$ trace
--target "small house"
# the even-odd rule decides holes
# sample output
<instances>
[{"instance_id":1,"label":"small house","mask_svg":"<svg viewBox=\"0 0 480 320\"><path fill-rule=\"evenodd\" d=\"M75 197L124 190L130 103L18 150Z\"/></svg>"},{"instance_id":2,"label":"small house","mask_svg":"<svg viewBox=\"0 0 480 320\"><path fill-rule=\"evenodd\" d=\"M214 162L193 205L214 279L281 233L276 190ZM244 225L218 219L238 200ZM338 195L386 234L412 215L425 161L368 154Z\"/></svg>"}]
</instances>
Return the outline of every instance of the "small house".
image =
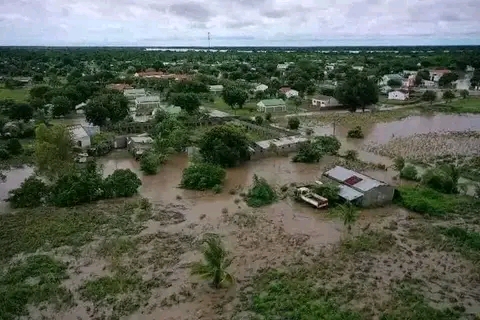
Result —
<instances>
[{"instance_id":1,"label":"small house","mask_svg":"<svg viewBox=\"0 0 480 320\"><path fill-rule=\"evenodd\" d=\"M394 81L399 83L400 86L403 82L403 76L398 74L387 74L382 77L379 83L380 86L387 85L388 85L390 81Z\"/></svg>"},{"instance_id":2,"label":"small house","mask_svg":"<svg viewBox=\"0 0 480 320\"><path fill-rule=\"evenodd\" d=\"M269 113L280 112L286 112L287 108L286 107L285 101L281 99L266 99L257 103L257 111L266 113L271 112Z\"/></svg>"},{"instance_id":3,"label":"small house","mask_svg":"<svg viewBox=\"0 0 480 320\"><path fill-rule=\"evenodd\" d=\"M275 154L284 154L298 151L299 147L303 144L309 140L304 136L288 136L282 138L260 141L254 143L252 147L251 154L251 159L256 159L261 158Z\"/></svg>"},{"instance_id":4,"label":"small house","mask_svg":"<svg viewBox=\"0 0 480 320\"><path fill-rule=\"evenodd\" d=\"M285 94L286 98L290 98L295 97L299 95L299 92L296 90L292 89L289 87L283 87L279 89L279 92Z\"/></svg>"},{"instance_id":5,"label":"small house","mask_svg":"<svg viewBox=\"0 0 480 320\"><path fill-rule=\"evenodd\" d=\"M394 196L395 188L381 181L375 179L368 176L340 166L337 166L323 174L326 178L338 184L340 188L339 195L343 200L355 203L364 207L383 205L391 202Z\"/></svg>"},{"instance_id":6,"label":"small house","mask_svg":"<svg viewBox=\"0 0 480 320\"><path fill-rule=\"evenodd\" d=\"M124 93L124 95L129 101L133 101L140 97L144 97L146 96L146 92L145 89L125 89L123 93Z\"/></svg>"},{"instance_id":7,"label":"small house","mask_svg":"<svg viewBox=\"0 0 480 320\"><path fill-rule=\"evenodd\" d=\"M75 145L81 148L87 148L91 146L91 137L96 134L100 132L100 128L97 126L88 126L78 125L74 125L69 127L70 133L71 131L73 142L74 140Z\"/></svg>"},{"instance_id":8,"label":"small house","mask_svg":"<svg viewBox=\"0 0 480 320\"><path fill-rule=\"evenodd\" d=\"M209 87L209 91L213 93L217 94L221 93L224 89L224 86L222 85L210 85Z\"/></svg>"},{"instance_id":9,"label":"small house","mask_svg":"<svg viewBox=\"0 0 480 320\"><path fill-rule=\"evenodd\" d=\"M429 71L430 75L430 80L436 82L438 82L441 77L446 74L451 72L450 70L446 69L434 69L436 70L431 70Z\"/></svg>"},{"instance_id":10,"label":"small house","mask_svg":"<svg viewBox=\"0 0 480 320\"><path fill-rule=\"evenodd\" d=\"M149 136L146 134L140 134L142 135L131 136L127 138L127 150L137 159L138 159L147 151L151 148L153 143L153 139Z\"/></svg>"},{"instance_id":11,"label":"small house","mask_svg":"<svg viewBox=\"0 0 480 320\"><path fill-rule=\"evenodd\" d=\"M268 88L268 86L264 84L260 84L255 87L255 92L263 92L267 90Z\"/></svg>"},{"instance_id":12,"label":"small house","mask_svg":"<svg viewBox=\"0 0 480 320\"><path fill-rule=\"evenodd\" d=\"M395 90L388 93L388 99L391 100L397 100L404 101L408 99L409 98L409 94L407 90Z\"/></svg>"},{"instance_id":13,"label":"small house","mask_svg":"<svg viewBox=\"0 0 480 320\"><path fill-rule=\"evenodd\" d=\"M135 109L137 110L143 108L151 108L152 110L160 107L160 96L154 95L150 96L141 96L136 98L135 101Z\"/></svg>"},{"instance_id":14,"label":"small house","mask_svg":"<svg viewBox=\"0 0 480 320\"><path fill-rule=\"evenodd\" d=\"M334 98L334 97L323 95L319 95L312 98L312 106L317 107L323 108L324 107L328 107L339 106L340 104L337 99Z\"/></svg>"}]
</instances>

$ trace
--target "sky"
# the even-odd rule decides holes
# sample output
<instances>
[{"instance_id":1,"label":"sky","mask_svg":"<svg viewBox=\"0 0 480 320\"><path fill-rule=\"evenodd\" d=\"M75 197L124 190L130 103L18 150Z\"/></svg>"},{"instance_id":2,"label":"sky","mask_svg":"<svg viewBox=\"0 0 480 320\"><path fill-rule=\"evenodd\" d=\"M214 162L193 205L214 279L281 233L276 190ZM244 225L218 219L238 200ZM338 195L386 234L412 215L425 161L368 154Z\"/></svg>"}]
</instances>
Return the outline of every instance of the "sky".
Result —
<instances>
[{"instance_id":1,"label":"sky","mask_svg":"<svg viewBox=\"0 0 480 320\"><path fill-rule=\"evenodd\" d=\"M211 46L343 46L386 45L480 45L480 0L263 0L0 0L0 45L47 46L208 46L207 34L211 32Z\"/></svg>"}]
</instances>

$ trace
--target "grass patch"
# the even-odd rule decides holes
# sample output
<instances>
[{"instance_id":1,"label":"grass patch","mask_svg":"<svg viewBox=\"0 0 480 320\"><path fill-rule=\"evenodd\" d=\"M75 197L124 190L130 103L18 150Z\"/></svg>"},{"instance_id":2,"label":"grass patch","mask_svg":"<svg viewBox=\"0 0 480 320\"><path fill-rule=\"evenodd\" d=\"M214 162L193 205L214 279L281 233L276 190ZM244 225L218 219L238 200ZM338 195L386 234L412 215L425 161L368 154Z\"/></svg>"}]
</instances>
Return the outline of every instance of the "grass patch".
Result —
<instances>
[{"instance_id":1,"label":"grass patch","mask_svg":"<svg viewBox=\"0 0 480 320\"><path fill-rule=\"evenodd\" d=\"M443 320L450 320L459 319L461 315L460 312L450 309L439 310L429 306L425 300L424 296L420 294L410 286L406 284L400 284L394 291L393 299L390 302L388 308L390 311L385 312L380 319L383 320L424 320L428 319Z\"/></svg>"},{"instance_id":2,"label":"grass patch","mask_svg":"<svg viewBox=\"0 0 480 320\"><path fill-rule=\"evenodd\" d=\"M17 102L26 102L29 96L29 89L24 88L14 89L7 89L3 87L0 87L0 100L9 99L11 99Z\"/></svg>"},{"instance_id":3,"label":"grass patch","mask_svg":"<svg viewBox=\"0 0 480 320\"><path fill-rule=\"evenodd\" d=\"M367 231L356 237L352 238L347 238L342 241L341 245L341 249L345 252L351 254L362 252L368 252L372 253L377 252L384 252L388 251L394 247L395 243L395 239L393 235L382 231Z\"/></svg>"},{"instance_id":4,"label":"grass patch","mask_svg":"<svg viewBox=\"0 0 480 320\"><path fill-rule=\"evenodd\" d=\"M257 102L252 101L248 102L244 105L242 109L238 109L234 110L223 101L223 99L216 97L213 103L209 103L205 104L205 107L210 108L229 113L234 115L241 116L255 116L259 114L261 114L257 112L257 105L256 107Z\"/></svg>"},{"instance_id":5,"label":"grass patch","mask_svg":"<svg viewBox=\"0 0 480 320\"><path fill-rule=\"evenodd\" d=\"M439 104L428 106L428 109L434 111L438 112L451 113L469 113L476 114L480 113L480 98L474 97L470 97L466 99L461 99L455 100L447 104Z\"/></svg>"},{"instance_id":6,"label":"grass patch","mask_svg":"<svg viewBox=\"0 0 480 320\"><path fill-rule=\"evenodd\" d=\"M14 213L0 215L0 248L1 246L0 260L8 259L19 253L30 253L42 248L46 249L67 246L79 247L93 240L94 236L98 234L111 236L120 235L136 234L141 231L143 227L134 221L134 212L139 203L131 201L124 203L124 199L110 201L104 201L96 204L92 204L70 208L55 208L47 207L30 210L21 210Z\"/></svg>"},{"instance_id":7,"label":"grass patch","mask_svg":"<svg viewBox=\"0 0 480 320\"><path fill-rule=\"evenodd\" d=\"M37 255L28 257L23 261L18 262L3 273L0 279L0 319L8 320L15 319L19 316L28 316L27 304L37 305L44 302L50 303L59 308L66 304L72 304L73 295L65 288L60 285L63 280L68 278L66 265L46 255Z\"/></svg>"},{"instance_id":8,"label":"grass patch","mask_svg":"<svg viewBox=\"0 0 480 320\"><path fill-rule=\"evenodd\" d=\"M120 259L123 255L131 253L135 250L138 242L130 238L115 238L113 239L105 240L100 246L97 252L99 256L108 258L113 259Z\"/></svg>"},{"instance_id":9,"label":"grass patch","mask_svg":"<svg viewBox=\"0 0 480 320\"><path fill-rule=\"evenodd\" d=\"M471 231L455 226L446 228L444 227L439 227L435 230L447 238L452 249L459 252L463 255L468 259L474 261L480 261L480 232Z\"/></svg>"},{"instance_id":10,"label":"grass patch","mask_svg":"<svg viewBox=\"0 0 480 320\"><path fill-rule=\"evenodd\" d=\"M443 194L427 187L419 186L401 186L397 188L399 195L396 200L397 203L409 210L429 216L437 217L441 217L456 213L459 214L470 214L472 210L478 210L479 201L469 197L457 195Z\"/></svg>"},{"instance_id":11,"label":"grass patch","mask_svg":"<svg viewBox=\"0 0 480 320\"><path fill-rule=\"evenodd\" d=\"M314 283L306 276L309 272L298 272L293 275L276 271L271 271L255 280L256 288L250 307L251 310L267 319L285 319L308 320L320 319L327 320L342 320L340 319L358 320L362 319L361 315L341 308L329 294L324 289L316 287Z\"/></svg>"}]
</instances>

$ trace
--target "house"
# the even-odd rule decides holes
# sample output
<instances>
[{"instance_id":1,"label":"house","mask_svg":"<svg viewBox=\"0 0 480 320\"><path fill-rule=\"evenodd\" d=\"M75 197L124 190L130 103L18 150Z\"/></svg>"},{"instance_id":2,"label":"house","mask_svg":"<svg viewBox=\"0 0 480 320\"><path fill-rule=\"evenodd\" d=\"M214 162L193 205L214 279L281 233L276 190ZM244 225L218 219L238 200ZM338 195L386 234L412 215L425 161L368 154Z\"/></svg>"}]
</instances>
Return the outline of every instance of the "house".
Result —
<instances>
[{"instance_id":1,"label":"house","mask_svg":"<svg viewBox=\"0 0 480 320\"><path fill-rule=\"evenodd\" d=\"M160 96L154 95L150 96L141 96L136 98L135 101L135 110L137 110L140 108L144 108L148 107L152 109L152 110L160 107Z\"/></svg>"},{"instance_id":2,"label":"house","mask_svg":"<svg viewBox=\"0 0 480 320\"><path fill-rule=\"evenodd\" d=\"M86 102L83 102L75 106L76 113L79 114L84 114L84 109L87 104Z\"/></svg>"},{"instance_id":3,"label":"house","mask_svg":"<svg viewBox=\"0 0 480 320\"><path fill-rule=\"evenodd\" d=\"M251 159L257 159L275 154L283 153L281 154L296 152L300 146L309 140L304 136L288 136L275 139L260 141L255 142L252 146L251 155Z\"/></svg>"},{"instance_id":4,"label":"house","mask_svg":"<svg viewBox=\"0 0 480 320\"><path fill-rule=\"evenodd\" d=\"M384 85L388 85L388 82L391 80L398 82L401 84L403 81L403 76L402 76L398 74L387 74L382 77L379 83L380 86Z\"/></svg>"},{"instance_id":5,"label":"house","mask_svg":"<svg viewBox=\"0 0 480 320\"><path fill-rule=\"evenodd\" d=\"M137 98L146 96L146 92L145 89L125 89L123 92L125 97L130 101L134 101Z\"/></svg>"},{"instance_id":6,"label":"house","mask_svg":"<svg viewBox=\"0 0 480 320\"><path fill-rule=\"evenodd\" d=\"M170 115L178 115L181 111L182 110L180 107L172 105L161 105L159 109L154 110L154 114L155 116L156 110L161 110L165 112Z\"/></svg>"},{"instance_id":7,"label":"house","mask_svg":"<svg viewBox=\"0 0 480 320\"><path fill-rule=\"evenodd\" d=\"M450 73L451 71L447 69L434 69L436 70L431 70L429 71L430 75L430 80L435 81L433 82L438 82L441 77L445 74Z\"/></svg>"},{"instance_id":8,"label":"house","mask_svg":"<svg viewBox=\"0 0 480 320\"><path fill-rule=\"evenodd\" d=\"M360 71L360 72L364 70L364 67L362 66L352 66L352 69L355 70Z\"/></svg>"},{"instance_id":9,"label":"house","mask_svg":"<svg viewBox=\"0 0 480 320\"><path fill-rule=\"evenodd\" d=\"M299 92L296 90L292 89L289 87L283 87L279 89L279 92L283 93L288 98L290 98L295 97L299 95Z\"/></svg>"},{"instance_id":10,"label":"house","mask_svg":"<svg viewBox=\"0 0 480 320\"><path fill-rule=\"evenodd\" d=\"M293 65L293 62L285 62L287 63L279 64L277 66L277 70L283 71L287 70L290 65Z\"/></svg>"},{"instance_id":11,"label":"house","mask_svg":"<svg viewBox=\"0 0 480 320\"><path fill-rule=\"evenodd\" d=\"M131 136L127 138L127 150L132 154L133 154L136 159L138 159L147 151L151 148L153 143L153 139L149 136L146 134L139 134L141 135Z\"/></svg>"},{"instance_id":12,"label":"house","mask_svg":"<svg viewBox=\"0 0 480 320\"><path fill-rule=\"evenodd\" d=\"M112 90L116 90L122 92L127 89L133 89L133 87L131 85L123 83L118 83L114 84L110 84L106 86L106 88Z\"/></svg>"},{"instance_id":13,"label":"house","mask_svg":"<svg viewBox=\"0 0 480 320\"><path fill-rule=\"evenodd\" d=\"M273 113L274 112L283 112L287 111L285 102L281 99L267 99L261 101L257 103L257 111L266 113L269 112Z\"/></svg>"},{"instance_id":14,"label":"house","mask_svg":"<svg viewBox=\"0 0 480 320\"><path fill-rule=\"evenodd\" d=\"M353 202L364 207L381 205L389 203L393 200L395 188L381 181L372 178L366 175L358 173L340 166L337 166L323 174L327 178L332 181L339 184L340 189L339 196L344 200Z\"/></svg>"},{"instance_id":15,"label":"house","mask_svg":"<svg viewBox=\"0 0 480 320\"><path fill-rule=\"evenodd\" d=\"M334 97L323 95L319 95L312 98L312 106L321 107L319 108L326 107L339 106L340 104L337 99L334 98Z\"/></svg>"},{"instance_id":16,"label":"house","mask_svg":"<svg viewBox=\"0 0 480 320\"><path fill-rule=\"evenodd\" d=\"M87 148L91 146L91 137L96 134L100 132L100 128L97 126L88 126L78 125L74 125L69 127L70 133L71 131L73 142L74 140L75 145L81 148Z\"/></svg>"},{"instance_id":17,"label":"house","mask_svg":"<svg viewBox=\"0 0 480 320\"><path fill-rule=\"evenodd\" d=\"M401 90L395 90L388 93L388 99L391 100L399 100L404 101L408 99L409 98L409 94L407 90L399 89Z\"/></svg>"},{"instance_id":18,"label":"house","mask_svg":"<svg viewBox=\"0 0 480 320\"><path fill-rule=\"evenodd\" d=\"M210 85L209 88L210 92L217 93L217 94L222 92L224 88L223 85Z\"/></svg>"},{"instance_id":19,"label":"house","mask_svg":"<svg viewBox=\"0 0 480 320\"><path fill-rule=\"evenodd\" d=\"M264 84L260 84L255 87L255 92L263 92L267 90L268 88L268 86Z\"/></svg>"},{"instance_id":20,"label":"house","mask_svg":"<svg viewBox=\"0 0 480 320\"><path fill-rule=\"evenodd\" d=\"M434 81L428 80L422 80L422 85L426 87L431 88L436 86L436 83Z\"/></svg>"},{"instance_id":21,"label":"house","mask_svg":"<svg viewBox=\"0 0 480 320\"><path fill-rule=\"evenodd\" d=\"M392 87L391 87L387 85L380 87L380 93L384 94L388 94L389 92L393 90Z\"/></svg>"},{"instance_id":22,"label":"house","mask_svg":"<svg viewBox=\"0 0 480 320\"><path fill-rule=\"evenodd\" d=\"M453 82L455 89L460 90L470 90L468 89L472 86L471 85L470 79L460 79Z\"/></svg>"}]
</instances>

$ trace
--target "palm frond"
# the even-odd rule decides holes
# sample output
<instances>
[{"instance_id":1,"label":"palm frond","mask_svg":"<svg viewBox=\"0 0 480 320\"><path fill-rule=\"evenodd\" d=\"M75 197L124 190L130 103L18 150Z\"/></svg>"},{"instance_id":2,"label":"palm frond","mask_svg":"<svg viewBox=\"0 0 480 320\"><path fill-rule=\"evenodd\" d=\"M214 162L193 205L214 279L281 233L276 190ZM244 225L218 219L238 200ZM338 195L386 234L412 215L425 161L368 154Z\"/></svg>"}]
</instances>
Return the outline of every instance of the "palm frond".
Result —
<instances>
[{"instance_id":1,"label":"palm frond","mask_svg":"<svg viewBox=\"0 0 480 320\"><path fill-rule=\"evenodd\" d=\"M213 273L211 268L207 265L200 262L196 262L192 264L191 269L191 274L200 276L202 278L207 279L211 277L212 273Z\"/></svg>"},{"instance_id":2,"label":"palm frond","mask_svg":"<svg viewBox=\"0 0 480 320\"><path fill-rule=\"evenodd\" d=\"M225 283L234 284L236 281L232 274L228 273L229 272L224 272L223 278L222 279L221 284Z\"/></svg>"}]
</instances>

